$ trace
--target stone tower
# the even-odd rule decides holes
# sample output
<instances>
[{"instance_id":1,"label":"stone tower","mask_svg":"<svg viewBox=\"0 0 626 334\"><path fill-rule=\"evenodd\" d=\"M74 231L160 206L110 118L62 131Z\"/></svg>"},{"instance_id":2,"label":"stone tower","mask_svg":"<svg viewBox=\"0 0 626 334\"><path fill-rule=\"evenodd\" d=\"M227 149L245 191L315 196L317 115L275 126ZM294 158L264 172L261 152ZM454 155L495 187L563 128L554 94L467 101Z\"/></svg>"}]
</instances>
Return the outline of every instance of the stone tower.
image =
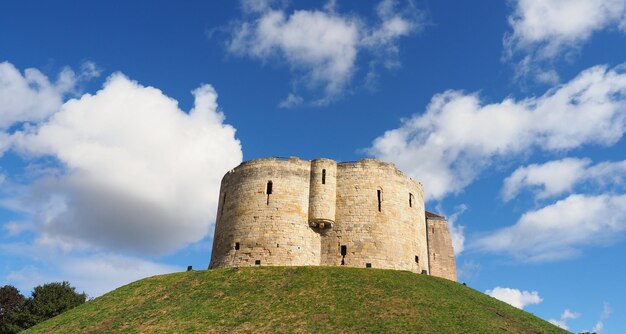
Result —
<instances>
[{"instance_id":1,"label":"stone tower","mask_svg":"<svg viewBox=\"0 0 626 334\"><path fill-rule=\"evenodd\" d=\"M450 235L448 231L448 225L445 218L436 214L426 211L427 234L428 240L430 272L432 275L445 278L452 280L456 280L456 268L453 247Z\"/></svg>"},{"instance_id":2,"label":"stone tower","mask_svg":"<svg viewBox=\"0 0 626 334\"><path fill-rule=\"evenodd\" d=\"M311 265L365 267L405 270L439 276L455 280L456 274L452 246L444 218L436 215L440 220L427 219L422 185L403 174L392 164L372 159L339 163L329 159L301 160L293 157L288 159L268 158L246 161L226 174L222 180L210 268L262 265L295 266ZM430 220L437 233L431 236L428 229ZM436 250L436 256L429 255L429 250Z\"/></svg>"}]
</instances>

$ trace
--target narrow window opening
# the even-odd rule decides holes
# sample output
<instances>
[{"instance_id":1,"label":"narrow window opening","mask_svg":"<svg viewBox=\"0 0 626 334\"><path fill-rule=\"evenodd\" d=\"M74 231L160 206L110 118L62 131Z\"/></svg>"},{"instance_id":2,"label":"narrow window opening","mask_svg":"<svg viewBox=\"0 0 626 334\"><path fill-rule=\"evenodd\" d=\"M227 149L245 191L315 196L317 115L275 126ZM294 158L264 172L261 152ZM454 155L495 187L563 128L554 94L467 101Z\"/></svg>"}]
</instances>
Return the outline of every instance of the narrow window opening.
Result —
<instances>
[{"instance_id":1,"label":"narrow window opening","mask_svg":"<svg viewBox=\"0 0 626 334\"><path fill-rule=\"evenodd\" d=\"M379 212L381 212L382 193L381 189L377 190L378 209Z\"/></svg>"},{"instance_id":2,"label":"narrow window opening","mask_svg":"<svg viewBox=\"0 0 626 334\"><path fill-rule=\"evenodd\" d=\"M421 273L422 274L427 274L427 271L426 270L422 270Z\"/></svg>"},{"instance_id":3,"label":"narrow window opening","mask_svg":"<svg viewBox=\"0 0 626 334\"><path fill-rule=\"evenodd\" d=\"M372 264L370 263L366 263L366 268L371 268L372 266Z\"/></svg>"},{"instance_id":4,"label":"narrow window opening","mask_svg":"<svg viewBox=\"0 0 626 334\"><path fill-rule=\"evenodd\" d=\"M322 184L325 184L326 180L326 169L322 169Z\"/></svg>"},{"instance_id":5,"label":"narrow window opening","mask_svg":"<svg viewBox=\"0 0 626 334\"><path fill-rule=\"evenodd\" d=\"M267 200L266 205L269 205L269 200L270 196L272 193L273 187L273 183L272 181L268 181L266 188Z\"/></svg>"},{"instance_id":6,"label":"narrow window opening","mask_svg":"<svg viewBox=\"0 0 626 334\"><path fill-rule=\"evenodd\" d=\"M224 193L222 201L222 205L220 211L220 218L223 214L224 208L226 201L226 193Z\"/></svg>"},{"instance_id":7,"label":"narrow window opening","mask_svg":"<svg viewBox=\"0 0 626 334\"><path fill-rule=\"evenodd\" d=\"M279 248L279 244L277 244L276 247Z\"/></svg>"},{"instance_id":8,"label":"narrow window opening","mask_svg":"<svg viewBox=\"0 0 626 334\"><path fill-rule=\"evenodd\" d=\"M431 229L432 230L432 234L436 233L435 232L435 230L433 226Z\"/></svg>"},{"instance_id":9,"label":"narrow window opening","mask_svg":"<svg viewBox=\"0 0 626 334\"><path fill-rule=\"evenodd\" d=\"M412 207L413 199L413 194L411 193L409 193L409 206Z\"/></svg>"},{"instance_id":10,"label":"narrow window opening","mask_svg":"<svg viewBox=\"0 0 626 334\"><path fill-rule=\"evenodd\" d=\"M235 250L239 250L240 248L240 244L241 243L237 242L235 244Z\"/></svg>"},{"instance_id":11,"label":"narrow window opening","mask_svg":"<svg viewBox=\"0 0 626 334\"><path fill-rule=\"evenodd\" d=\"M261 260L255 260L255 265L261 265Z\"/></svg>"},{"instance_id":12,"label":"narrow window opening","mask_svg":"<svg viewBox=\"0 0 626 334\"><path fill-rule=\"evenodd\" d=\"M419 256L415 256L415 261L418 265L419 263Z\"/></svg>"}]
</instances>

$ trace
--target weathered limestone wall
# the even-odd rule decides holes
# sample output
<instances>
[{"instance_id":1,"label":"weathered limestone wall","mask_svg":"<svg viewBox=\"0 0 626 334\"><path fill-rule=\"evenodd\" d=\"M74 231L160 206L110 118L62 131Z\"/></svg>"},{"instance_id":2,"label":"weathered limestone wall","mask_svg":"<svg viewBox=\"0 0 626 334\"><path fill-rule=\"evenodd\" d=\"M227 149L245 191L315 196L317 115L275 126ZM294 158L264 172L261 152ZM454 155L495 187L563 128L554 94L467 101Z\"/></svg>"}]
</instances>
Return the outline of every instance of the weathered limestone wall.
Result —
<instances>
[{"instance_id":1,"label":"weathered limestone wall","mask_svg":"<svg viewBox=\"0 0 626 334\"><path fill-rule=\"evenodd\" d=\"M423 272L452 279L456 278L452 248L446 224L433 220L428 226L424 206L424 195L422 185L403 174L392 164L372 159L342 163L327 159L312 160L265 158L245 162L225 175L222 181L210 268L262 265L318 265L384 268ZM431 252L436 252L429 257L429 241Z\"/></svg>"},{"instance_id":2,"label":"weathered limestone wall","mask_svg":"<svg viewBox=\"0 0 626 334\"><path fill-rule=\"evenodd\" d=\"M336 206L336 189L337 163L329 159L317 159L311 161L309 204L309 221L312 227L318 227L322 228L329 227L335 222Z\"/></svg>"},{"instance_id":3,"label":"weathered limestone wall","mask_svg":"<svg viewBox=\"0 0 626 334\"><path fill-rule=\"evenodd\" d=\"M345 266L364 267L369 263L375 268L399 269L417 272L428 269L428 261L425 229L423 192L421 184L407 177L390 164L371 159L366 159L356 162L338 163L336 224L323 235L322 265L342 265L342 259ZM345 246L346 256L341 255L341 246ZM413 195L410 204L408 198ZM379 192L380 194L380 211L379 208Z\"/></svg>"},{"instance_id":4,"label":"weathered limestone wall","mask_svg":"<svg viewBox=\"0 0 626 334\"><path fill-rule=\"evenodd\" d=\"M431 275L445 278L451 280L456 281L457 277L453 246L445 218L426 211L427 228L429 253L430 259L430 271Z\"/></svg>"},{"instance_id":5,"label":"weathered limestone wall","mask_svg":"<svg viewBox=\"0 0 626 334\"><path fill-rule=\"evenodd\" d=\"M257 260L262 265L285 265L289 266L308 265L320 265L320 235L308 226L309 201L310 162L294 158L287 160L269 158L249 161L243 163L225 175L222 181L210 268L241 266L254 266ZM271 194L267 193L270 180L272 185Z\"/></svg>"}]
</instances>

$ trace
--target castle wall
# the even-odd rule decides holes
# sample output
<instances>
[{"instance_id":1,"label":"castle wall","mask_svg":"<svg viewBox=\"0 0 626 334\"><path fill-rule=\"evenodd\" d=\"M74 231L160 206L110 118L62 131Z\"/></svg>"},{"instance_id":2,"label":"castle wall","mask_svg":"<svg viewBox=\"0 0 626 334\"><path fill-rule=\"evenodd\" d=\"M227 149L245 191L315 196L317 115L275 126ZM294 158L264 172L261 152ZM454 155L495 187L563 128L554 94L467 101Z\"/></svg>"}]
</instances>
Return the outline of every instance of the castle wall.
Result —
<instances>
[{"instance_id":1,"label":"castle wall","mask_svg":"<svg viewBox=\"0 0 626 334\"><path fill-rule=\"evenodd\" d=\"M443 217L427 212L427 231L430 262L430 271L432 275L445 278L451 280L456 281L457 277L456 271L456 267L452 242L448 229L447 222Z\"/></svg>"},{"instance_id":2,"label":"castle wall","mask_svg":"<svg viewBox=\"0 0 626 334\"><path fill-rule=\"evenodd\" d=\"M309 202L310 162L294 158L287 161L273 158L245 162L225 175L222 181L220 199L216 224L210 268L241 266L254 266L257 260L262 265L320 265L320 235L308 226ZM268 184L271 180L271 194L268 194Z\"/></svg>"},{"instance_id":3,"label":"castle wall","mask_svg":"<svg viewBox=\"0 0 626 334\"><path fill-rule=\"evenodd\" d=\"M323 238L322 265L341 265L342 259L345 266L364 267L369 263L375 268L399 269L417 272L428 269L428 261L425 231L423 192L421 184L407 177L390 164L371 159L365 159L358 162L338 163L336 223L332 229L327 231ZM346 247L346 255L342 257L341 250L342 245ZM408 198L413 195L410 204Z\"/></svg>"},{"instance_id":4,"label":"castle wall","mask_svg":"<svg viewBox=\"0 0 626 334\"><path fill-rule=\"evenodd\" d=\"M296 158L284 159L269 158L246 161L225 175L222 181L210 268L262 265L316 265L366 267L407 270L419 273L424 272L439 276L456 278L452 248L446 225L434 221L427 227L434 228L432 235L427 230L422 185L403 174L392 164L371 159L342 163L327 159L307 161ZM429 257L429 246L435 255Z\"/></svg>"}]
</instances>

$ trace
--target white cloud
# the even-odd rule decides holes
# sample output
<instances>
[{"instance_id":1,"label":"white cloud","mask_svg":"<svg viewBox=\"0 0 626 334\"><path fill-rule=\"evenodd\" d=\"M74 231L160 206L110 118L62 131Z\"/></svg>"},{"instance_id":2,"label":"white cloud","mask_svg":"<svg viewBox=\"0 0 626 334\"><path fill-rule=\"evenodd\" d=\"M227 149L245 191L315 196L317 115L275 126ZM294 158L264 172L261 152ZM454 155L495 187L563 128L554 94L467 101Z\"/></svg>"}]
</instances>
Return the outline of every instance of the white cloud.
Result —
<instances>
[{"instance_id":1,"label":"white cloud","mask_svg":"<svg viewBox=\"0 0 626 334\"><path fill-rule=\"evenodd\" d=\"M504 186L502 193L505 202L516 196L523 187L529 187L533 186L541 188L537 194L537 198L545 198L563 193L571 190L574 185L584 176L587 166L592 162L587 159L566 158L561 160L552 161L542 164L532 164L524 167L520 167L504 180Z\"/></svg>"},{"instance_id":2,"label":"white cloud","mask_svg":"<svg viewBox=\"0 0 626 334\"><path fill-rule=\"evenodd\" d=\"M414 8L401 11L397 10L396 2L391 0L383 0L376 9L380 20L380 26L367 25L360 17L340 14L336 12L335 4L331 2L322 10L296 10L289 14L283 9L272 8L272 3L265 1L256 2L244 1L241 6L250 16L247 21L236 22L233 26L232 36L228 43L228 50L232 53L266 61L273 59L285 60L297 75L296 83L311 89L323 88L323 97L316 102L322 104L327 103L338 96L350 82L355 71L357 55L361 50L366 49L384 55L385 66L390 67L399 65L395 57L398 51L397 41L400 37L409 35L419 28L421 19Z\"/></svg>"},{"instance_id":3,"label":"white cloud","mask_svg":"<svg viewBox=\"0 0 626 334\"><path fill-rule=\"evenodd\" d=\"M580 50L585 43L597 32L605 30L618 28L625 32L626 0L517 0L513 2L514 12L507 18L513 31L504 35L505 59L511 60L517 55L521 55L521 59L516 64L516 78L531 76L539 83L556 84L559 80L559 75L553 68L553 60L559 58L569 58Z\"/></svg>"},{"instance_id":4,"label":"white cloud","mask_svg":"<svg viewBox=\"0 0 626 334\"><path fill-rule=\"evenodd\" d=\"M180 271L184 268L154 262L133 257L105 253L88 255L42 255L47 263L36 267L32 265L10 272L5 278L3 284L12 284L24 293L28 293L36 286L56 281L67 281L80 292L86 292L89 297L97 297L121 286L146 277Z\"/></svg>"},{"instance_id":5,"label":"white cloud","mask_svg":"<svg viewBox=\"0 0 626 334\"><path fill-rule=\"evenodd\" d=\"M500 287L493 288L495 289L485 291L486 294L520 309L524 309L528 305L541 303L543 300L539 295L537 291L521 291L517 289L508 288Z\"/></svg>"},{"instance_id":6,"label":"white cloud","mask_svg":"<svg viewBox=\"0 0 626 334\"><path fill-rule=\"evenodd\" d=\"M519 168L513 172L510 176L505 179L502 192L504 200L510 200L525 188L535 189L537 198L542 199L559 195L572 190L573 187L583 182L592 182L602 187L607 186L618 187L624 185L626 177L626 160L613 162L605 161L591 166L591 160L587 159L566 158L559 160L552 161L542 164L534 164Z\"/></svg>"},{"instance_id":7,"label":"white cloud","mask_svg":"<svg viewBox=\"0 0 626 334\"><path fill-rule=\"evenodd\" d=\"M242 11L245 13L261 13L270 9L273 3L277 2L273 0L241 0L240 2Z\"/></svg>"},{"instance_id":8,"label":"white cloud","mask_svg":"<svg viewBox=\"0 0 626 334\"><path fill-rule=\"evenodd\" d=\"M76 81L74 72L69 69L64 69L59 75L57 81L53 83L43 74L39 70L31 68L25 70L23 75L13 64L3 61L0 65L0 130L4 130L17 122L42 121L59 109L63 102L63 96L73 89ZM0 137L0 154L3 148L6 137Z\"/></svg>"},{"instance_id":9,"label":"white cloud","mask_svg":"<svg viewBox=\"0 0 626 334\"><path fill-rule=\"evenodd\" d=\"M132 257L116 255L117 254L97 254L89 256L76 257L65 259L59 263L59 269L71 283L81 290L88 291L89 297L96 297L121 286L146 277L175 272L180 272L184 268L154 262Z\"/></svg>"},{"instance_id":10,"label":"white cloud","mask_svg":"<svg viewBox=\"0 0 626 334\"><path fill-rule=\"evenodd\" d=\"M567 321L570 320L576 319L580 317L580 313L573 312L568 309L565 309L562 314L561 313L560 319L549 319L548 321L553 324L565 330L568 330Z\"/></svg>"},{"instance_id":11,"label":"white cloud","mask_svg":"<svg viewBox=\"0 0 626 334\"><path fill-rule=\"evenodd\" d=\"M279 107L284 108L291 108L296 106L302 104L303 100L303 98L299 96L292 93L288 93L290 94L285 99L279 103Z\"/></svg>"},{"instance_id":12,"label":"white cloud","mask_svg":"<svg viewBox=\"0 0 626 334\"><path fill-rule=\"evenodd\" d=\"M0 132L0 157L2 157L4 153L8 150L11 145L11 137L6 133Z\"/></svg>"},{"instance_id":13,"label":"white cloud","mask_svg":"<svg viewBox=\"0 0 626 334\"><path fill-rule=\"evenodd\" d=\"M261 59L267 59L272 56L284 57L294 69L305 72L305 81L309 81L313 85L323 85L326 94L331 96L337 94L351 78L357 52L358 32L358 24L355 20L320 11L311 11L299 10L288 16L282 10L270 10L253 22L247 22L240 25L237 29L229 46L229 50L234 53Z\"/></svg>"},{"instance_id":14,"label":"white cloud","mask_svg":"<svg viewBox=\"0 0 626 334\"><path fill-rule=\"evenodd\" d=\"M512 52L519 50L535 52L538 59L555 57L570 49L577 49L595 33L608 28L623 26L626 13L626 0L516 0L514 4L514 12L508 19L513 32L505 36L505 46Z\"/></svg>"},{"instance_id":15,"label":"white cloud","mask_svg":"<svg viewBox=\"0 0 626 334\"><path fill-rule=\"evenodd\" d=\"M612 311L609 304L605 302L603 305L603 310L601 314L600 318L593 327L592 332L599 333L603 331L604 329L604 321L606 321L609 317L612 312Z\"/></svg>"},{"instance_id":16,"label":"white cloud","mask_svg":"<svg viewBox=\"0 0 626 334\"><path fill-rule=\"evenodd\" d=\"M217 94L211 86L204 85L193 91L196 106L188 113L180 110L176 101L166 96L156 88L142 86L119 73L111 76L95 95L86 94L63 104L47 121L13 134L13 149L35 162L38 157L54 157L59 163L58 169L43 174L19 193L14 194L30 212L37 226L39 241L59 245L65 249L88 248L129 251L141 254L163 254L199 240L210 232L216 209L220 182L224 173L241 162L242 152L233 127L224 123L224 115L217 110Z\"/></svg>"},{"instance_id":17,"label":"white cloud","mask_svg":"<svg viewBox=\"0 0 626 334\"><path fill-rule=\"evenodd\" d=\"M626 228L626 195L612 195L606 194L594 196L590 196L575 194L537 210L527 212L513 225L490 233L477 239L472 243L471 247L492 252L506 252L518 260L531 262L555 260L574 256L580 254L580 245L591 244L605 244L617 238Z\"/></svg>"},{"instance_id":18,"label":"white cloud","mask_svg":"<svg viewBox=\"0 0 626 334\"><path fill-rule=\"evenodd\" d=\"M464 232L465 226L456 223L460 215L461 215L469 208L464 204L460 204L454 208L454 210L452 214L448 216L440 205L437 206L437 212L443 215L448 217L447 219L448 227L455 255L459 255L464 251L465 245L465 237Z\"/></svg>"},{"instance_id":19,"label":"white cloud","mask_svg":"<svg viewBox=\"0 0 626 334\"><path fill-rule=\"evenodd\" d=\"M505 156L509 159L514 156L535 149L547 151L563 151L589 144L612 145L622 137L626 128L626 64L612 69L602 66L595 66L584 71L571 81L546 92L543 96L527 98L519 101L509 98L497 103L483 104L477 94L468 94L458 91L447 91L433 97L425 112L404 120L399 128L388 131L374 140L368 152L378 159L393 162L402 170L425 184L426 199L439 199L451 193L458 193L468 185L488 166L496 159Z\"/></svg>"},{"instance_id":20,"label":"white cloud","mask_svg":"<svg viewBox=\"0 0 626 334\"><path fill-rule=\"evenodd\" d=\"M102 71L94 62L88 61L84 62L81 66L81 70L80 77L82 79L86 79L86 80L98 77L101 75Z\"/></svg>"}]
</instances>

